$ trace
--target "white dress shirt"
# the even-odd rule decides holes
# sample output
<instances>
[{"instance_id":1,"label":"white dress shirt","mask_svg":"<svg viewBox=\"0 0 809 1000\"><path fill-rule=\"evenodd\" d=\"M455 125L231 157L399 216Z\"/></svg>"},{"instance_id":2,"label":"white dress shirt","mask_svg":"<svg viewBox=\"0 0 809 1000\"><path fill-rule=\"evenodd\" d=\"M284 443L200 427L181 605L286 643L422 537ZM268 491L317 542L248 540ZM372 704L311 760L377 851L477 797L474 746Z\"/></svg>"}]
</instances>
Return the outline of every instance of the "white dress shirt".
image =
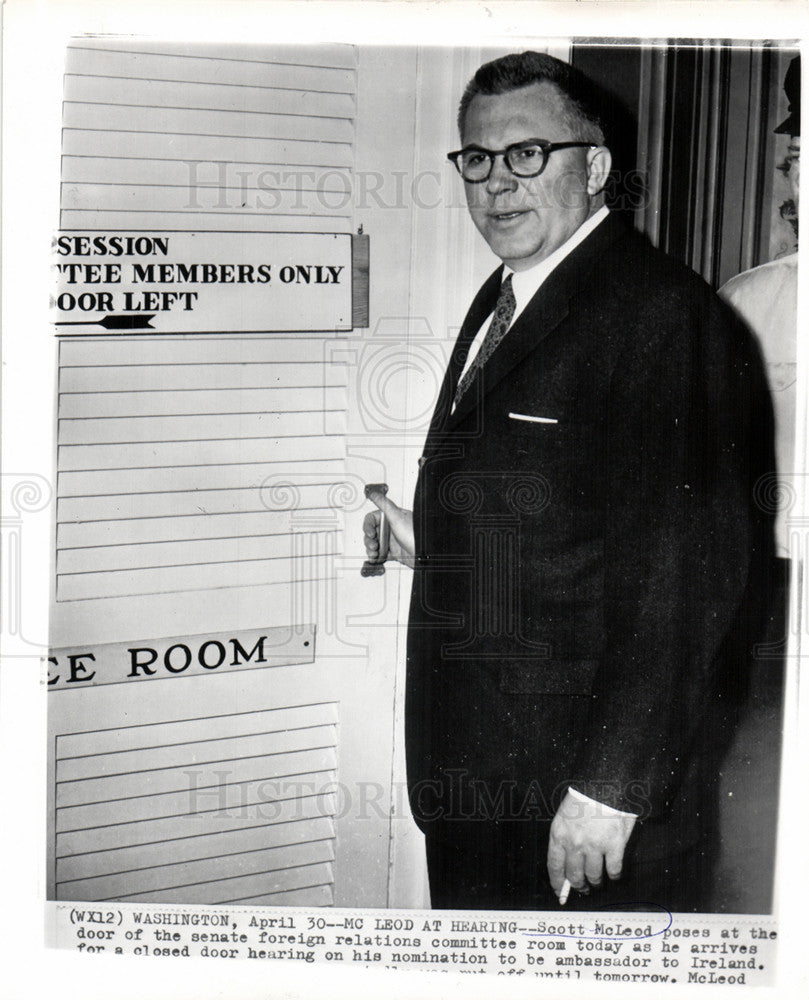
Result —
<instances>
[{"instance_id":1,"label":"white dress shirt","mask_svg":"<svg viewBox=\"0 0 809 1000\"><path fill-rule=\"evenodd\" d=\"M729 280L717 293L742 317L758 339L766 363L775 419L775 453L777 474L784 488L773 491L779 501L775 521L775 536L778 556L789 559L792 554L788 516L790 512L789 499L795 479L795 437L797 394L797 328L798 254L794 253L742 273Z\"/></svg>"}]
</instances>

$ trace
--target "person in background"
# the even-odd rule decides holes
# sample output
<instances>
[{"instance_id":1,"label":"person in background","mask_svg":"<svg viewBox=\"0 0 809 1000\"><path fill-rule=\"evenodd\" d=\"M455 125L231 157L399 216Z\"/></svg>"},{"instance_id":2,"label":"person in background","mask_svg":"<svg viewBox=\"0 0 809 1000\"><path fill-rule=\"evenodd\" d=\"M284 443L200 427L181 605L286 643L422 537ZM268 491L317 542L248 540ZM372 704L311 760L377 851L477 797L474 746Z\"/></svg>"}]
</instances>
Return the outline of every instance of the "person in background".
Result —
<instances>
[{"instance_id":1,"label":"person in background","mask_svg":"<svg viewBox=\"0 0 809 1000\"><path fill-rule=\"evenodd\" d=\"M766 365L774 407L777 480L764 484L760 492L762 502L777 504L775 528L776 558L773 569L771 619L767 637L767 646L759 652L776 659L786 651L786 618L790 548L787 519L793 488L795 464L797 314L798 255L796 251L732 277L718 293L743 320L758 340ZM780 168L787 174L793 200L782 207L782 214L792 225L797 237L797 212L799 204L800 157L801 59L798 55L791 60L783 85L789 102L788 117L773 131L789 137L786 159Z\"/></svg>"}]
</instances>

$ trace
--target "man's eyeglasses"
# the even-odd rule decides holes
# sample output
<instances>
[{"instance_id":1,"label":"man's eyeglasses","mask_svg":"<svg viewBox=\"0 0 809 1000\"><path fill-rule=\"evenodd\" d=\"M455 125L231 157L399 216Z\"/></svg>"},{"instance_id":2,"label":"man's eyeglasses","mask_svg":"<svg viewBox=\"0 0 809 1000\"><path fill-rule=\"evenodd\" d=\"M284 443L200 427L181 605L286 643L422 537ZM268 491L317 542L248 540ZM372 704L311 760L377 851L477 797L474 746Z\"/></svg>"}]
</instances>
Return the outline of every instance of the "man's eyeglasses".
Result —
<instances>
[{"instance_id":1,"label":"man's eyeglasses","mask_svg":"<svg viewBox=\"0 0 809 1000\"><path fill-rule=\"evenodd\" d=\"M474 145L468 146L461 150L448 153L448 158L455 166L465 181L469 183L482 183L489 178L496 157L502 155L509 170L517 177L528 178L539 176L546 167L549 155L556 150L578 147L595 148L596 144L582 141L553 142L541 139L529 139L522 142L512 144L501 150L490 150Z\"/></svg>"}]
</instances>

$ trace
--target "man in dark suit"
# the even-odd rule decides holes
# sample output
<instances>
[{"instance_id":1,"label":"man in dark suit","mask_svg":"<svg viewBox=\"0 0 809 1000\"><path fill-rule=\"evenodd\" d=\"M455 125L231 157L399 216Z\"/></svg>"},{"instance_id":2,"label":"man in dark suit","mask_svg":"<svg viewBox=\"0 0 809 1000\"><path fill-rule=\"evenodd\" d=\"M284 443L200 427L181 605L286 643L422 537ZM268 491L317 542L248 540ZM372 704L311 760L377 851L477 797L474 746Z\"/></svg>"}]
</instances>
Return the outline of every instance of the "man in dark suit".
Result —
<instances>
[{"instance_id":1,"label":"man in dark suit","mask_svg":"<svg viewBox=\"0 0 809 1000\"><path fill-rule=\"evenodd\" d=\"M631 232L603 205L611 161L591 87L572 67L544 55L523 52L483 66L465 90L458 118L463 149L451 155L463 179L471 218L503 265L479 290L460 331L425 444L412 514L379 495L371 498L389 516L393 537L390 555L415 568L408 634L406 745L411 806L425 837L433 907L547 909L568 898L575 908L644 904L682 910L705 908L719 755L733 716L726 693L738 678L756 619L748 599L757 561L767 547L768 527L753 500L753 485L766 466L771 429L765 383L754 346L702 280ZM365 518L366 551L376 557L378 511Z\"/></svg>"}]
</instances>

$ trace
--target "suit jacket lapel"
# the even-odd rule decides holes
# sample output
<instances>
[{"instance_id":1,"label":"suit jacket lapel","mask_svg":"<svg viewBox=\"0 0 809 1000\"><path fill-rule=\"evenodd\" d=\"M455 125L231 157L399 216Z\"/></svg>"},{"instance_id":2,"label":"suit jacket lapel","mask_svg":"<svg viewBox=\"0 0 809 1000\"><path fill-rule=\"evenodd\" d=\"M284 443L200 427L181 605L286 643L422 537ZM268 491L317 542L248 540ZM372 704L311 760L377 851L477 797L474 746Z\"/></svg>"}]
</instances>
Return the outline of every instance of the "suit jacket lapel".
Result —
<instances>
[{"instance_id":1,"label":"suit jacket lapel","mask_svg":"<svg viewBox=\"0 0 809 1000\"><path fill-rule=\"evenodd\" d=\"M618 217L612 214L602 223L554 269L525 308L467 390L454 413L448 414L447 429L453 428L477 406L484 395L490 391L567 317L572 299L579 295L592 268L614 242L626 233L626 227ZM485 319L485 315L480 318L480 324Z\"/></svg>"},{"instance_id":2,"label":"suit jacket lapel","mask_svg":"<svg viewBox=\"0 0 809 1000\"><path fill-rule=\"evenodd\" d=\"M428 433L425 445L425 454L435 442L436 438L446 427L460 374L462 370L472 341L486 318L494 309L502 281L503 269L501 265L486 281L478 292L469 309L451 353Z\"/></svg>"}]
</instances>

